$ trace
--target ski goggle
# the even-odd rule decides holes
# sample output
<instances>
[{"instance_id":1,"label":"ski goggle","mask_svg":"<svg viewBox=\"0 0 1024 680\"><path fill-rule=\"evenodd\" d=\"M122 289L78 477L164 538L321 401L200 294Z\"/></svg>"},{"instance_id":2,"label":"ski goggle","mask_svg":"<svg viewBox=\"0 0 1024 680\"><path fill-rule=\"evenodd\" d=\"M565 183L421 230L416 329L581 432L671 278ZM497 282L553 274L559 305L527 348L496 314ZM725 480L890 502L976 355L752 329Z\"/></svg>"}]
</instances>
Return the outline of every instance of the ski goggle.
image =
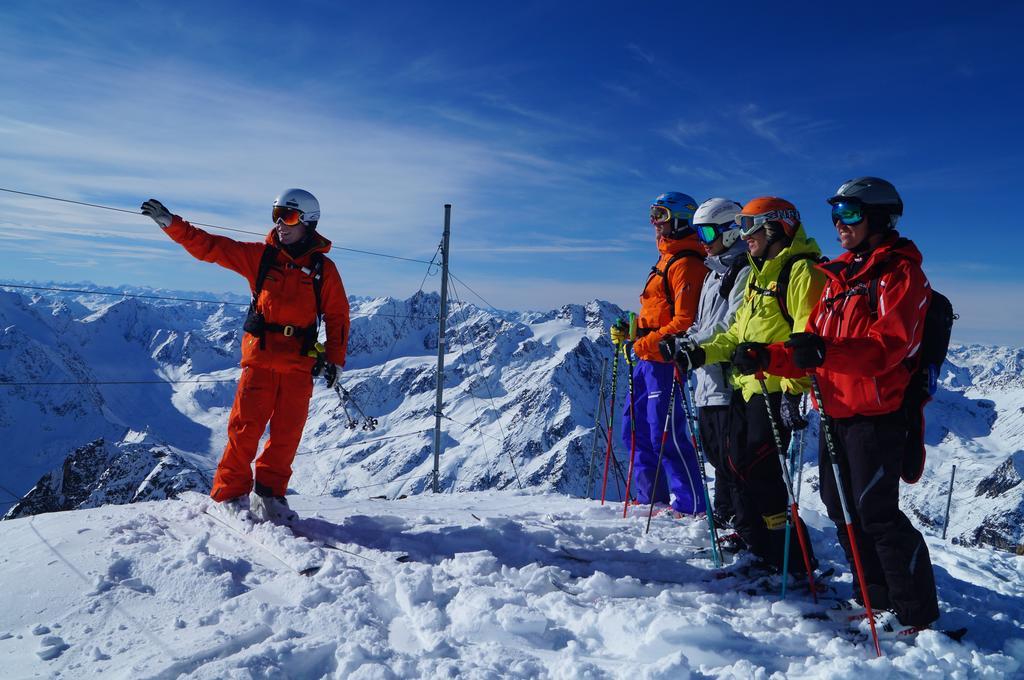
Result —
<instances>
[{"instance_id":1,"label":"ski goggle","mask_svg":"<svg viewBox=\"0 0 1024 680\"><path fill-rule=\"evenodd\" d=\"M792 225L799 221L799 214L794 210L773 210L759 215L737 215L736 222L739 225L741 238L748 238L763 227L770 222L787 222Z\"/></svg>"},{"instance_id":2,"label":"ski goggle","mask_svg":"<svg viewBox=\"0 0 1024 680\"><path fill-rule=\"evenodd\" d=\"M851 226L860 223L864 218L863 207L859 203L842 201L833 204L831 213L833 224L840 223L847 226Z\"/></svg>"},{"instance_id":3,"label":"ski goggle","mask_svg":"<svg viewBox=\"0 0 1024 680\"><path fill-rule=\"evenodd\" d=\"M702 224L700 225L695 224L693 227L700 242L705 245L710 245L718 238L721 233L728 230L733 225Z\"/></svg>"},{"instance_id":4,"label":"ski goggle","mask_svg":"<svg viewBox=\"0 0 1024 680\"><path fill-rule=\"evenodd\" d=\"M650 209L650 220L652 224L660 224L665 223L671 220L672 216L671 210L665 206L659 205L652 205Z\"/></svg>"},{"instance_id":5,"label":"ski goggle","mask_svg":"<svg viewBox=\"0 0 1024 680\"><path fill-rule=\"evenodd\" d=\"M274 206L272 210L272 217L274 224L281 223L287 226L294 226L302 222L303 212L294 208L282 206Z\"/></svg>"}]
</instances>

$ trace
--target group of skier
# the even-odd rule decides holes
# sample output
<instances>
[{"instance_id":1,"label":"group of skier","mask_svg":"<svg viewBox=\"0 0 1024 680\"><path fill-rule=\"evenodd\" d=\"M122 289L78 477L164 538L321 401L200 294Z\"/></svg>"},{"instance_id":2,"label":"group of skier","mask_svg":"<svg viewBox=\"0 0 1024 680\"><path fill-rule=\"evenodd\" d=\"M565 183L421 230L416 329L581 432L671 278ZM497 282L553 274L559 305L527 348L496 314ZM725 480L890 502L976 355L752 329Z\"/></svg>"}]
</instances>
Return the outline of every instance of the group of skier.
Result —
<instances>
[{"instance_id":1,"label":"group of skier","mask_svg":"<svg viewBox=\"0 0 1024 680\"><path fill-rule=\"evenodd\" d=\"M935 622L939 614L931 562L924 538L899 508L899 480L920 436L903 400L915 371L932 293L916 246L895 230L904 205L892 183L873 176L845 181L828 201L842 254L829 262L805 231L797 208L789 201L773 196L757 197L743 205L720 197L700 203L682 192L663 193L651 204L650 216L661 257L648 275L635 325L614 324L610 337L631 363L631 396L625 410L621 437L631 454L631 482L637 504L668 503L677 515L706 513L700 465L690 440L700 443L715 471L713 512L707 513L717 527L735 530L725 549L749 550L762 568L804 576L818 566L809 540L793 541L787 528L793 522L801 539L807 533L797 514L784 454L794 432L807 426L802 407L806 392L822 417L819 462L821 496L853 572L853 601L835 605L845 609L864 608L863 617L898 635L911 635ZM689 433L683 413L668 410L696 380L697 432Z\"/></svg>"},{"instance_id":2,"label":"group of skier","mask_svg":"<svg viewBox=\"0 0 1024 680\"><path fill-rule=\"evenodd\" d=\"M888 628L911 633L928 626L939 617L934 580L926 542L898 507L899 483L912 430L903 401L920 346L931 293L917 248L894 229L904 207L896 189L884 179L865 177L845 182L828 201L843 254L828 263L805 232L794 204L768 195L744 204L716 197L699 204L686 193L661 194L649 209L660 255L642 292L636 325L614 324L610 336L630 361L630 397L622 434L631 451L631 481L639 503L670 503L676 514L709 514L717 526L734 528L731 550L749 550L764 566L797 574L813 572L817 564L794 505L782 455L794 431L806 426L800 402L814 382L814 403L824 415L820 465L821 495L830 517L840 528L839 539L853 568L855 601L895 618ZM213 481L211 498L238 511L249 510L258 519L287 522L295 518L284 497L312 394L312 377L321 371L331 387L344 365L349 329L349 305L337 267L325 256L332 244L316 231L320 210L316 198L306 190L288 189L272 205L273 226L263 243L245 243L204 232L151 198L141 210L197 259L218 264L246 277L253 295L242 338L242 371L228 425L228 441ZM694 425L715 473L713 512L708 512L703 477L683 411L691 376L696 379ZM785 529L794 521L801 539L799 552ZM258 444L269 423L271 433L258 459ZM321 318L326 326L326 344L317 343Z\"/></svg>"}]
</instances>

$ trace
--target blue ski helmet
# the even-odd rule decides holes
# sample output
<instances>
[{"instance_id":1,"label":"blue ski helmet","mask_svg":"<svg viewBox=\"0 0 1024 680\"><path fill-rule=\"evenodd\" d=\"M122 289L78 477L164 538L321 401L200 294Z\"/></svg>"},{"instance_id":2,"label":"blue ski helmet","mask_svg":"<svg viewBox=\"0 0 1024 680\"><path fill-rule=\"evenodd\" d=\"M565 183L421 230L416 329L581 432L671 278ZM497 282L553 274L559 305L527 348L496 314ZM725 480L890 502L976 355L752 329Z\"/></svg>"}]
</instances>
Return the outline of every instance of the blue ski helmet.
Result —
<instances>
[{"instance_id":1,"label":"blue ski helmet","mask_svg":"<svg viewBox=\"0 0 1024 680\"><path fill-rule=\"evenodd\" d=\"M652 204L652 221L654 217L653 209L657 206L667 209L671 215L673 228L667 236L671 238L682 238L694 232L691 225L693 216L698 207L696 201L689 195L679 192L667 192L658 196Z\"/></svg>"}]
</instances>

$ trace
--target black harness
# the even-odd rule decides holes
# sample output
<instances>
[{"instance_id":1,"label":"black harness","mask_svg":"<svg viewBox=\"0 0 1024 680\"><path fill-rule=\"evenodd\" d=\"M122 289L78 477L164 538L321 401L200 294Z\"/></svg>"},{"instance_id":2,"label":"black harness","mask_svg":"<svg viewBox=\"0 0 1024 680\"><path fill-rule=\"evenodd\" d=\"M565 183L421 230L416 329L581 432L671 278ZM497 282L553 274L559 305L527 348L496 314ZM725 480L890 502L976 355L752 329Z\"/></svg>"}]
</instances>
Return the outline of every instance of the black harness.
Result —
<instances>
[{"instance_id":1,"label":"black harness","mask_svg":"<svg viewBox=\"0 0 1024 680\"><path fill-rule=\"evenodd\" d=\"M259 348L264 351L266 343L266 332L280 333L286 337L298 337L301 341L299 353L304 356L313 348L318 338L320 321L322 316L321 301L323 254L319 252L311 254L311 267L302 267L290 262L277 266L277 256L280 251L274 246L267 244L262 254L257 273L252 297L243 328L247 332L259 339ZM276 268L297 269L311 277L316 303L316 315L312 325L305 327L269 323L258 309L258 300L266 277L270 270Z\"/></svg>"}]
</instances>

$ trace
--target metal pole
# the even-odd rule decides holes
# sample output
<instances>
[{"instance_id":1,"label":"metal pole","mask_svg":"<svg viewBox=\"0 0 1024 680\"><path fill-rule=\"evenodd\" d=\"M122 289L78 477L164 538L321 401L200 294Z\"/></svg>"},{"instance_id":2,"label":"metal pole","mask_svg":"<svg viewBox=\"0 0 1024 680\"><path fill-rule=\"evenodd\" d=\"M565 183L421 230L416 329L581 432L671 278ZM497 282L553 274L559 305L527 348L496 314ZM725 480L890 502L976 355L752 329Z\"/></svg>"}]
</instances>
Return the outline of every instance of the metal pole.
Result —
<instances>
[{"instance_id":1,"label":"metal pole","mask_svg":"<svg viewBox=\"0 0 1024 680\"><path fill-rule=\"evenodd\" d=\"M442 401L444 381L444 360L446 344L445 338L446 328L449 266L449 247L451 204L444 204L444 229L441 249L442 259L441 300L440 302L438 348L435 411L433 486L433 493L439 493L439 463L441 452L441 435Z\"/></svg>"},{"instance_id":2,"label":"metal pole","mask_svg":"<svg viewBox=\"0 0 1024 680\"><path fill-rule=\"evenodd\" d=\"M602 408L604 397L605 376L607 367L607 358L604 358L601 370L601 375L598 399L595 409L595 428L592 443L592 451L588 470L586 492L583 498L591 498L591 494L593 489L593 477L595 468L598 432L601 428L601 422Z\"/></svg>"},{"instance_id":3,"label":"metal pole","mask_svg":"<svg viewBox=\"0 0 1024 680\"><path fill-rule=\"evenodd\" d=\"M947 501L942 537L944 541L946 539L949 517L951 498L955 477L956 466L955 463L952 467L952 471L951 478L947 495Z\"/></svg>"}]
</instances>

